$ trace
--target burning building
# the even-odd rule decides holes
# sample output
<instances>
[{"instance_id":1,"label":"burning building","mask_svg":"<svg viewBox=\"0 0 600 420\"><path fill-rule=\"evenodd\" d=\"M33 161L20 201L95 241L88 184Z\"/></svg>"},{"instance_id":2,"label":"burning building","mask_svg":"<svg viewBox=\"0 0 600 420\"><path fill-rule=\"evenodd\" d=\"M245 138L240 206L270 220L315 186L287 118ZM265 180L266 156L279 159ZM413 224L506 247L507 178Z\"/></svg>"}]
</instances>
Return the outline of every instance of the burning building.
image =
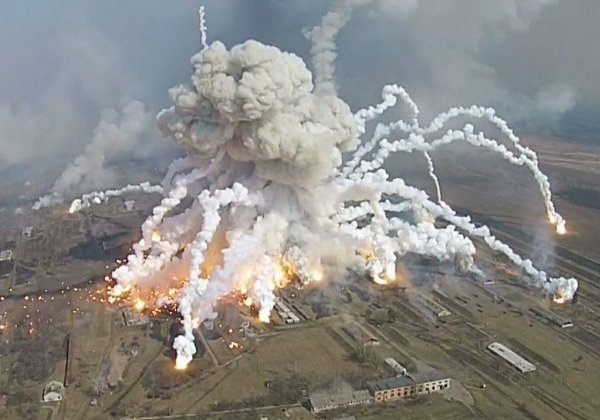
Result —
<instances>
[{"instance_id":1,"label":"burning building","mask_svg":"<svg viewBox=\"0 0 600 420\"><path fill-rule=\"evenodd\" d=\"M149 317L146 315L139 312L134 311L126 309L121 310L123 321L125 326L129 327L145 325L149 323Z\"/></svg>"}]
</instances>

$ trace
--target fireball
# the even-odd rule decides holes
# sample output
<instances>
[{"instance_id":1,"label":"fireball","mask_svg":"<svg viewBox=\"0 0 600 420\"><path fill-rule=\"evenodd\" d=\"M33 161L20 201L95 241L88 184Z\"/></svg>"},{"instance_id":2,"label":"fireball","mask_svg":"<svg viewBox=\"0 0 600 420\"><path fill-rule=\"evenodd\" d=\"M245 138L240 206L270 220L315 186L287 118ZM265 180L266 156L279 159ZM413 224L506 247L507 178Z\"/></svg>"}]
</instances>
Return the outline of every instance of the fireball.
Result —
<instances>
[{"instance_id":1,"label":"fireball","mask_svg":"<svg viewBox=\"0 0 600 420\"><path fill-rule=\"evenodd\" d=\"M175 365L175 369L178 370L182 371L188 368L188 363L183 357L177 356Z\"/></svg>"},{"instance_id":2,"label":"fireball","mask_svg":"<svg viewBox=\"0 0 600 420\"><path fill-rule=\"evenodd\" d=\"M145 302L140 298L136 298L135 302L134 303L134 309L139 312L143 311L147 306L146 302Z\"/></svg>"}]
</instances>

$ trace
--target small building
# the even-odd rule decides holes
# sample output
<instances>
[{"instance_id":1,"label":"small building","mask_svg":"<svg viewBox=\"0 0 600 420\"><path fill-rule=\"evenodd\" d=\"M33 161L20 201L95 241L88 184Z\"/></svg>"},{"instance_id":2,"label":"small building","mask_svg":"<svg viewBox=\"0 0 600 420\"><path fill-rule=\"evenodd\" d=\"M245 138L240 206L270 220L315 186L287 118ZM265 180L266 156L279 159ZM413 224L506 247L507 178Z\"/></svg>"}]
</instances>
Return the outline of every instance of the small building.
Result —
<instances>
[{"instance_id":1,"label":"small building","mask_svg":"<svg viewBox=\"0 0 600 420\"><path fill-rule=\"evenodd\" d=\"M416 299L418 304L422 306L429 311L439 318L451 315L451 312L439 303L424 295L419 295Z\"/></svg>"},{"instance_id":2,"label":"small building","mask_svg":"<svg viewBox=\"0 0 600 420\"><path fill-rule=\"evenodd\" d=\"M129 212L134 211L136 207L135 205L135 201L133 200L127 200L123 203L124 209L124 211Z\"/></svg>"},{"instance_id":3,"label":"small building","mask_svg":"<svg viewBox=\"0 0 600 420\"><path fill-rule=\"evenodd\" d=\"M536 315L541 318L551 323L552 324L561 328L566 328L573 327L573 321L556 313L552 311L537 307L533 307L529 309L529 310Z\"/></svg>"},{"instance_id":4,"label":"small building","mask_svg":"<svg viewBox=\"0 0 600 420\"><path fill-rule=\"evenodd\" d=\"M367 382L367 387L376 402L380 402L403 399L433 392L440 392L450 387L450 379L445 373L435 370L433 371L409 374L406 376L399 376Z\"/></svg>"},{"instance_id":5,"label":"small building","mask_svg":"<svg viewBox=\"0 0 600 420\"><path fill-rule=\"evenodd\" d=\"M442 391L450 387L450 383L451 379L443 372L438 370L429 371L409 374L415 383L415 393L418 395Z\"/></svg>"},{"instance_id":6,"label":"small building","mask_svg":"<svg viewBox=\"0 0 600 420\"><path fill-rule=\"evenodd\" d=\"M380 344L379 340L364 327L357 322L353 321L341 327L345 332L358 343L363 346L375 346Z\"/></svg>"},{"instance_id":7,"label":"small building","mask_svg":"<svg viewBox=\"0 0 600 420\"><path fill-rule=\"evenodd\" d=\"M332 395L316 396L311 396L309 400L312 413L318 413L329 410L340 408L344 408L359 405L368 404L372 403L373 399L368 390L359 390L346 393Z\"/></svg>"},{"instance_id":8,"label":"small building","mask_svg":"<svg viewBox=\"0 0 600 420\"><path fill-rule=\"evenodd\" d=\"M519 355L502 344L497 342L492 342L487 348L493 353L502 358L513 366L522 373L525 373L535 371L536 369L535 365L534 365Z\"/></svg>"},{"instance_id":9,"label":"small building","mask_svg":"<svg viewBox=\"0 0 600 420\"><path fill-rule=\"evenodd\" d=\"M398 376L395 377L371 381L367 382L367 388L375 401L380 402L391 400L403 399L414 395L414 382L409 376Z\"/></svg>"},{"instance_id":10,"label":"small building","mask_svg":"<svg viewBox=\"0 0 600 420\"><path fill-rule=\"evenodd\" d=\"M51 381L44 387L42 397L42 402L55 402L63 400L64 392L64 386L61 382L55 381Z\"/></svg>"},{"instance_id":11,"label":"small building","mask_svg":"<svg viewBox=\"0 0 600 420\"><path fill-rule=\"evenodd\" d=\"M28 239L32 237L33 231L33 227L31 226L27 226L29 227L25 227L22 231L22 238L24 239Z\"/></svg>"},{"instance_id":12,"label":"small building","mask_svg":"<svg viewBox=\"0 0 600 420\"><path fill-rule=\"evenodd\" d=\"M386 365L391 369L394 374L402 376L406 376L407 374L407 369L398 362L393 358L389 357L391 358L386 358L385 361Z\"/></svg>"},{"instance_id":13,"label":"small building","mask_svg":"<svg viewBox=\"0 0 600 420\"><path fill-rule=\"evenodd\" d=\"M125 326L129 327L143 325L147 324L149 321L149 317L143 314L124 309L122 312L122 314Z\"/></svg>"},{"instance_id":14,"label":"small building","mask_svg":"<svg viewBox=\"0 0 600 420\"><path fill-rule=\"evenodd\" d=\"M13 257L14 253L12 249L8 249L10 250L4 250L0 252L0 262L3 261L9 261L13 259Z\"/></svg>"}]
</instances>

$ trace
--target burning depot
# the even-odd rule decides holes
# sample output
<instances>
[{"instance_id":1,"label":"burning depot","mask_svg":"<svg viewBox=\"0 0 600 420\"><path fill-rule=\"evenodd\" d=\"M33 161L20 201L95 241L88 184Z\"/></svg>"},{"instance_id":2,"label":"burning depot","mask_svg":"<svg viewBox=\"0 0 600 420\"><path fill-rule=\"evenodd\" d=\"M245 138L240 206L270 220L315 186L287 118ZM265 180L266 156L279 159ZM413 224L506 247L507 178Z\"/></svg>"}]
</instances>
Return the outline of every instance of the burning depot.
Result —
<instances>
[{"instance_id":1,"label":"burning depot","mask_svg":"<svg viewBox=\"0 0 600 420\"><path fill-rule=\"evenodd\" d=\"M122 312L123 322L125 326L130 327L136 326L145 325L149 323L149 317L146 315L126 309L123 309Z\"/></svg>"}]
</instances>

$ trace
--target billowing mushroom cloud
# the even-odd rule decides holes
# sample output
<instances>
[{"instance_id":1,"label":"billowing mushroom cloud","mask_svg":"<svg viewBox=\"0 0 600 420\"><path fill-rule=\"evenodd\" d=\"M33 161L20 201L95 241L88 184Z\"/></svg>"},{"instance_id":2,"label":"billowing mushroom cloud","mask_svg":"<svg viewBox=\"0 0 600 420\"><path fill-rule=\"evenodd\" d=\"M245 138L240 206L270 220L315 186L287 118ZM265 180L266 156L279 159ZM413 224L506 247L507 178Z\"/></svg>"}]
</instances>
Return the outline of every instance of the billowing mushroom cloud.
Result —
<instances>
[{"instance_id":1,"label":"billowing mushroom cloud","mask_svg":"<svg viewBox=\"0 0 600 420\"><path fill-rule=\"evenodd\" d=\"M294 278L302 284L320 281L332 273L350 267L361 269L377 282L384 283L395 278L397 258L410 252L455 262L462 270L476 272L474 238L481 238L491 249L504 254L527 274L531 284L561 301L571 299L578 286L575 279L549 277L492 235L486 226L477 226L468 218L456 214L440 197L433 202L425 192L408 185L401 178L391 179L382 166L392 152L419 152L427 155L430 175L438 183L428 152L458 140L496 152L501 158L529 169L538 183L550 222L564 233L564 221L553 206L547 177L539 169L536 154L522 145L504 121L490 107L453 108L435 118L429 125L421 126L416 105L402 88L394 85L384 86L381 103L354 113L337 95L330 76L335 54L329 41L347 19L345 14L324 19L321 29L310 32L311 41L327 47L312 48L318 68L327 73L316 77L327 86L313 86L311 74L300 57L251 40L228 50L221 42L213 42L192 58L193 72L190 85L177 86L169 91L174 105L157 115L160 130L186 150L188 156L172 163L161 187L142 185L137 190L164 193L164 197L142 226L142 237L125 263L112 273L116 283L111 293L116 297L127 294L152 305L176 304L182 314L185 333L174 340L178 368L185 368L195 353L193 330L204 320L213 316L213 307L221 296L237 292L259 309L259 318L267 323L275 301L274 291ZM399 99L411 114L409 120L375 124L372 137L365 138L367 124L395 105ZM486 137L469 123L461 129L444 129L450 120L455 127L463 118L495 124L506 138L505 145ZM136 188L130 186L107 194L95 193L75 203L71 211Z\"/></svg>"}]
</instances>

